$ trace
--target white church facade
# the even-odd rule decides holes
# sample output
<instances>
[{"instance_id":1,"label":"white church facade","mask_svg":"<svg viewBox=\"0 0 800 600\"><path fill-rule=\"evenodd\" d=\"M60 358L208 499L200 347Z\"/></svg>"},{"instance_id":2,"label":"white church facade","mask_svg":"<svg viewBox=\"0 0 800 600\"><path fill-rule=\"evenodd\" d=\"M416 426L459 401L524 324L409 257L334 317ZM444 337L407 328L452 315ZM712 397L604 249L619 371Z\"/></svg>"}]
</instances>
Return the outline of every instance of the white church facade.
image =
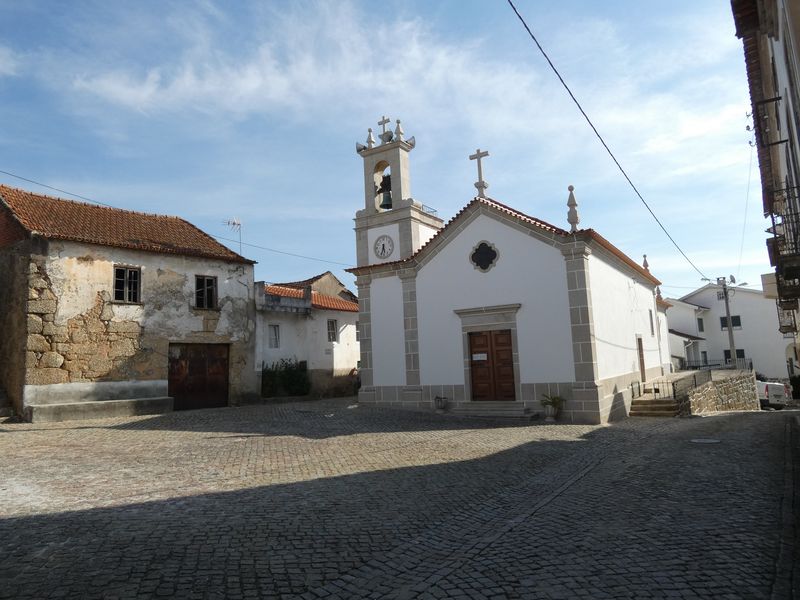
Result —
<instances>
[{"instance_id":1,"label":"white church facade","mask_svg":"<svg viewBox=\"0 0 800 600\"><path fill-rule=\"evenodd\" d=\"M411 197L408 157L416 142L405 139L399 123L395 131L388 130L384 130L377 145L370 134L366 144L356 147L364 162L365 206L355 217L358 266L350 270L355 276L359 294L361 337L361 401L408 408L433 408L441 397L453 409L477 402L513 402L532 411L541 411L543 394L559 395L566 399L561 419L568 422L601 423L627 416L630 407L632 382L642 382L663 374L670 363L664 303L656 297L657 279L592 229L578 230L572 188L570 192L572 231L563 230L486 197L479 161L486 153L476 152L479 166L478 195L446 224Z\"/></svg>"}]
</instances>

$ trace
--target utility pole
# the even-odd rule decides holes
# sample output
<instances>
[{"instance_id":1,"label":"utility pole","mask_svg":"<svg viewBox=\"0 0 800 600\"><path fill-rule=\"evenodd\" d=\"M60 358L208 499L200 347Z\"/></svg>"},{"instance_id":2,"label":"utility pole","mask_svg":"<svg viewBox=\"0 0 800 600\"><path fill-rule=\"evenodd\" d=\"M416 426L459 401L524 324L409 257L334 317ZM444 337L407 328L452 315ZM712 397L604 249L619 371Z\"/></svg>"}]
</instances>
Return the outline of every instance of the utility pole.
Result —
<instances>
[{"instance_id":1,"label":"utility pole","mask_svg":"<svg viewBox=\"0 0 800 600\"><path fill-rule=\"evenodd\" d=\"M723 291L726 314L726 320L728 332L731 361L732 367L736 368L736 350L734 341L733 326L731 318L729 303L729 293L726 277L717 277L717 284L721 286Z\"/></svg>"}]
</instances>

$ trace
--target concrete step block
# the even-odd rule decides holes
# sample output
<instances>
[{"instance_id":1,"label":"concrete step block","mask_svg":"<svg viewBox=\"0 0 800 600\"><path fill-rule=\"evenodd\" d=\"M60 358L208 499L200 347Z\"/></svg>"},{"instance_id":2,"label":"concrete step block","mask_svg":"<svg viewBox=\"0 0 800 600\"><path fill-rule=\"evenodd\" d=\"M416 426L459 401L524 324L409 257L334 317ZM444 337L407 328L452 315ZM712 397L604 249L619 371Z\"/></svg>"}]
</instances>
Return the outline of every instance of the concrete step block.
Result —
<instances>
[{"instance_id":1,"label":"concrete step block","mask_svg":"<svg viewBox=\"0 0 800 600\"><path fill-rule=\"evenodd\" d=\"M154 397L131 399L96 401L38 405L30 405L26 407L26 418L32 422L54 422L135 416L140 415L162 414L173 411L173 397Z\"/></svg>"}]
</instances>

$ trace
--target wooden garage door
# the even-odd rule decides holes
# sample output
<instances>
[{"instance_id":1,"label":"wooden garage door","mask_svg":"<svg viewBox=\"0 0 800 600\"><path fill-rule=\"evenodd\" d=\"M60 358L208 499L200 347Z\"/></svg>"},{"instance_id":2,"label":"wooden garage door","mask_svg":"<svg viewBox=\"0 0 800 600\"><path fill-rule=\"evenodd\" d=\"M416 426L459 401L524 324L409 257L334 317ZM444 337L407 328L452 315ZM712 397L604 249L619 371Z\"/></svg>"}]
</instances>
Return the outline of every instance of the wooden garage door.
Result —
<instances>
[{"instance_id":1,"label":"wooden garage door","mask_svg":"<svg viewBox=\"0 0 800 600\"><path fill-rule=\"evenodd\" d=\"M493 400L515 400L515 383L514 376L512 338L510 330L477 332L469 333L470 355L470 367L472 391L472 400L476 401Z\"/></svg>"},{"instance_id":2,"label":"wooden garage door","mask_svg":"<svg viewBox=\"0 0 800 600\"><path fill-rule=\"evenodd\" d=\"M168 393L174 400L174 409L179 410L221 407L228 405L229 364L229 346L224 344L169 344L169 370Z\"/></svg>"}]
</instances>

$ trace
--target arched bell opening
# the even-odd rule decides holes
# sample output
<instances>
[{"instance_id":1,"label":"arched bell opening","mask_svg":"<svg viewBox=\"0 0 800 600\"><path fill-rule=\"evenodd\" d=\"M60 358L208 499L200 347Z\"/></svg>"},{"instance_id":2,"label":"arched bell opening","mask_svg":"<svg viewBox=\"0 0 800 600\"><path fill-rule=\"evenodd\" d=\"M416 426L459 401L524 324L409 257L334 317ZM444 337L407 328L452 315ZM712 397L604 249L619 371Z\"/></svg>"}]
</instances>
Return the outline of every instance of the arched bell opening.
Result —
<instances>
[{"instance_id":1,"label":"arched bell opening","mask_svg":"<svg viewBox=\"0 0 800 600\"><path fill-rule=\"evenodd\" d=\"M375 165L373 176L375 195L375 206L378 211L392 210L392 201L391 168L388 162L382 161Z\"/></svg>"}]
</instances>

